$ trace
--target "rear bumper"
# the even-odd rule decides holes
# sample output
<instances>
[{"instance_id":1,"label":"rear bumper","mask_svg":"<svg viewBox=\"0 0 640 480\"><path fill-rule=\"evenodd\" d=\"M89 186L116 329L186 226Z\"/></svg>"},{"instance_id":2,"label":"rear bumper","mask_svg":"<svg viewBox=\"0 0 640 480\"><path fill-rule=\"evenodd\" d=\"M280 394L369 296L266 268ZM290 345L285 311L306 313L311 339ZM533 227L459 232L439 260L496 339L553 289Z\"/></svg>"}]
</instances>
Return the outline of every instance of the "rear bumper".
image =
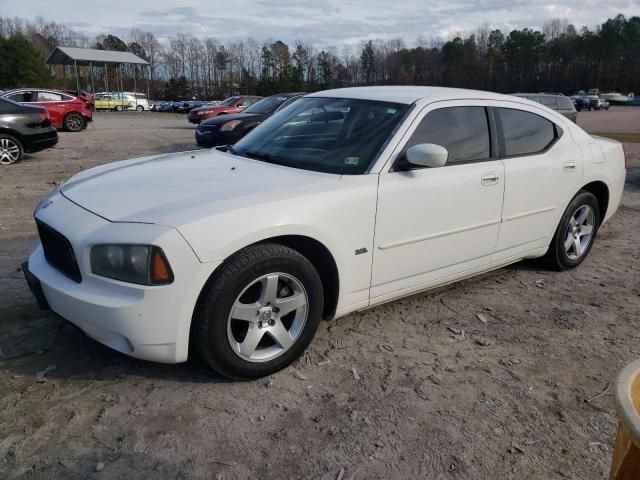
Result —
<instances>
[{"instance_id":1,"label":"rear bumper","mask_svg":"<svg viewBox=\"0 0 640 480\"><path fill-rule=\"evenodd\" d=\"M23 138L25 151L29 153L33 153L52 147L58 143L58 135L56 129L53 127L48 127L45 132L43 132L24 137Z\"/></svg>"}]
</instances>

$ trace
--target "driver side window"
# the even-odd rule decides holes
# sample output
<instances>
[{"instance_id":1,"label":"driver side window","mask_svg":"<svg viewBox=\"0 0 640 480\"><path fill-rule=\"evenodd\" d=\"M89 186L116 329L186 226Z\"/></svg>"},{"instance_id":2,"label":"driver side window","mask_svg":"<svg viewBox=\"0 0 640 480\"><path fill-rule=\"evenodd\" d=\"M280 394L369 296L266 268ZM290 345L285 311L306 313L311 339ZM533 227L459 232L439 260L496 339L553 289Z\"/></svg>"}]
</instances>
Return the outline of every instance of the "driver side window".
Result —
<instances>
[{"instance_id":1,"label":"driver side window","mask_svg":"<svg viewBox=\"0 0 640 480\"><path fill-rule=\"evenodd\" d=\"M433 110L424 117L404 147L399 158L403 158L406 151L414 145L426 143L437 144L447 149L448 155L447 165L491 159L490 134L486 109L482 107L469 107L447 107Z\"/></svg>"}]
</instances>

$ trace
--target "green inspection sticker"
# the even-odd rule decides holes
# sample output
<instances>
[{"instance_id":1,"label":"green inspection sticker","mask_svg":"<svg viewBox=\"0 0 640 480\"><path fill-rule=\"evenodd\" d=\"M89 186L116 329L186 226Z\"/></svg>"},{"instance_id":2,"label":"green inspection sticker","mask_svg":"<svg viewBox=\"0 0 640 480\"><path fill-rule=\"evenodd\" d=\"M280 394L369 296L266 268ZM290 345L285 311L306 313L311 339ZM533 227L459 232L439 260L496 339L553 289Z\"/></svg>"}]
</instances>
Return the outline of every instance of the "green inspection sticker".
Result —
<instances>
[{"instance_id":1,"label":"green inspection sticker","mask_svg":"<svg viewBox=\"0 0 640 480\"><path fill-rule=\"evenodd\" d=\"M350 156L345 158L344 163L347 165L358 165L359 161L359 157L357 156Z\"/></svg>"}]
</instances>

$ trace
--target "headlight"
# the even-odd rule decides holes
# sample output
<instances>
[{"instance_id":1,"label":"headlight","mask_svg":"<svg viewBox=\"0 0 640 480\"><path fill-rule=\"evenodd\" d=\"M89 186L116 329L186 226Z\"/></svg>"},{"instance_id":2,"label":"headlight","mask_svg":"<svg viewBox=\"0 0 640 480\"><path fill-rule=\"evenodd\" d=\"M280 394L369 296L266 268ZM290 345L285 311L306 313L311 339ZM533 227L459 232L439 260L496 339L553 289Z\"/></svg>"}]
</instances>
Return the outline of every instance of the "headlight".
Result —
<instances>
[{"instance_id":1,"label":"headlight","mask_svg":"<svg viewBox=\"0 0 640 480\"><path fill-rule=\"evenodd\" d=\"M197 115L204 115L210 113L207 111L199 111L195 113L197 113Z\"/></svg>"},{"instance_id":2,"label":"headlight","mask_svg":"<svg viewBox=\"0 0 640 480\"><path fill-rule=\"evenodd\" d=\"M144 285L160 285L172 283L174 278L172 271L162 249L156 246L146 245L98 245L92 247L90 256L91 270L94 274L126 282Z\"/></svg>"},{"instance_id":3,"label":"headlight","mask_svg":"<svg viewBox=\"0 0 640 480\"><path fill-rule=\"evenodd\" d=\"M236 126L240 124L242 122L239 120L233 120L225 123L221 126L220 131L230 131L234 130Z\"/></svg>"}]
</instances>

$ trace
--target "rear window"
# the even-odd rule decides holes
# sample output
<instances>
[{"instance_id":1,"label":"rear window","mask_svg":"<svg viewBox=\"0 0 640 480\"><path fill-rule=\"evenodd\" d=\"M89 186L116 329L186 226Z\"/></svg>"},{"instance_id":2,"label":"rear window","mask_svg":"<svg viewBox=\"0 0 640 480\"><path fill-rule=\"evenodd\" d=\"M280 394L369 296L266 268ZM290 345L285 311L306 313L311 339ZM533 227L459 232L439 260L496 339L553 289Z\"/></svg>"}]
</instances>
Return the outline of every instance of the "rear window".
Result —
<instances>
[{"instance_id":1,"label":"rear window","mask_svg":"<svg viewBox=\"0 0 640 480\"><path fill-rule=\"evenodd\" d=\"M552 144L556 137L556 127L552 122L538 115L528 112L514 109L496 108L497 118L501 125L503 136L502 141L504 150L503 155L508 156L533 154L542 152Z\"/></svg>"}]
</instances>

